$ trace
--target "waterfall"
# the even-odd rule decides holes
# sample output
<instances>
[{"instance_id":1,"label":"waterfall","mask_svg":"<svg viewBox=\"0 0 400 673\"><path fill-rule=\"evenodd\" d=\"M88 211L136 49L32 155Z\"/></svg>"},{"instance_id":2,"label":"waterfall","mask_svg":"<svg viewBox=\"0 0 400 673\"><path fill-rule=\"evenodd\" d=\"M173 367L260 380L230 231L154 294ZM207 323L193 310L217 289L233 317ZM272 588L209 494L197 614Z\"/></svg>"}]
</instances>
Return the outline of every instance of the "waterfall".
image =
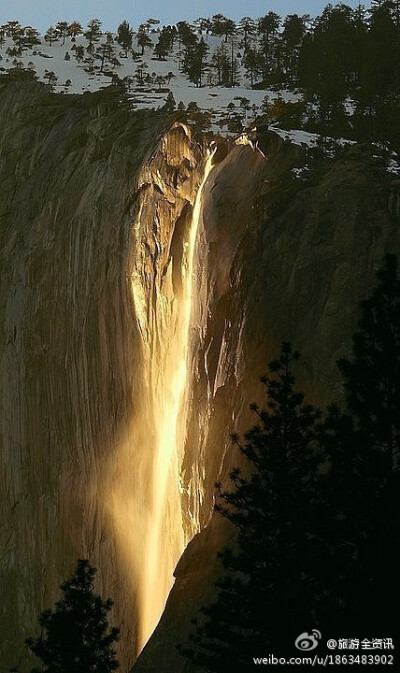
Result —
<instances>
[{"instance_id":1,"label":"waterfall","mask_svg":"<svg viewBox=\"0 0 400 673\"><path fill-rule=\"evenodd\" d=\"M141 604L139 645L144 645L157 623L165 604L166 597L171 587L173 570L187 542L184 538L179 486L180 480L180 465L186 432L187 408L186 391L191 378L188 369L189 331L193 294L193 265L196 237L201 213L203 188L211 169L212 155L207 158L203 179L196 195L190 227L185 238L181 262L182 293L180 298L171 300L161 287L157 287L158 295L156 304L157 312L155 318L160 338L158 346L160 351L149 363L149 377L153 397L156 437L155 445L148 448L154 455L152 479L148 486L151 490L149 521L143 544L145 550L141 592ZM164 279L168 293L168 271Z\"/></svg>"},{"instance_id":2,"label":"waterfall","mask_svg":"<svg viewBox=\"0 0 400 673\"><path fill-rule=\"evenodd\" d=\"M203 189L212 167L213 154L209 153L205 164L202 182L198 188L190 220L183 235L182 249L171 255L166 267L151 284L139 261L134 266L131 281L132 295L141 338L141 394L136 403L136 413L130 433L117 455L118 469L114 470L113 485L108 496L114 529L117 533L118 552L125 556L126 564L131 566L136 605L138 651L142 649L156 626L160 617L173 582L173 571L187 543L181 497L181 466L186 435L189 406L188 394L191 374L188 367L190 344L190 323L195 290L194 277L194 263L197 233L201 219ZM138 214L137 229L143 215L141 209ZM179 283L173 282L178 273Z\"/></svg>"}]
</instances>

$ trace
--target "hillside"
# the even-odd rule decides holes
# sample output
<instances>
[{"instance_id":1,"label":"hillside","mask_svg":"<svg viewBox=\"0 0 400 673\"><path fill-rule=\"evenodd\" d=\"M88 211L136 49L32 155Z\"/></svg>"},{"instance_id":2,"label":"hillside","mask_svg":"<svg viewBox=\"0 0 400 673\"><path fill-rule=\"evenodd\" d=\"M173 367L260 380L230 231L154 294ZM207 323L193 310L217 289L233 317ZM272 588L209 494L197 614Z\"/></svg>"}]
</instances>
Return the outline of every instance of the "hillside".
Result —
<instances>
[{"instance_id":1,"label":"hillside","mask_svg":"<svg viewBox=\"0 0 400 673\"><path fill-rule=\"evenodd\" d=\"M238 23L220 14L189 23L179 20L176 25L160 26L158 19L150 19L135 28L124 20L114 32L103 32L100 19L91 19L85 28L77 20L69 24L62 20L41 35L31 26L21 26L17 20L0 26L0 72L27 70L58 92L78 94L97 90L111 84L121 84L133 110L165 107L197 114L197 121L202 130L238 134L247 123L268 123L286 129L299 129L324 136L361 141L391 142L397 152L400 148L399 106L400 96L398 73L400 65L400 10L397 3L384 0L375 3L368 10L361 4L355 10L344 4L328 5L318 17L295 14L282 17L271 11L259 18L244 17Z\"/></svg>"},{"instance_id":2,"label":"hillside","mask_svg":"<svg viewBox=\"0 0 400 673\"><path fill-rule=\"evenodd\" d=\"M166 104L168 93L172 94L177 105L181 102L185 107L191 102L195 103L201 111L210 113L210 124L214 131L226 131L230 121L237 118L243 122L262 113L264 100L278 99L295 102L301 97L298 92L282 89L278 92L267 88L252 89L241 56L240 46L243 42L243 34L238 32L235 37L234 49L237 68L235 83L231 87L217 85L209 65L203 86L196 86L181 69L182 55L181 45L176 42L168 55L159 60L153 53L159 37L159 31L153 30L149 35L150 44L146 46L142 57L137 32L133 33L133 48L125 58L124 51L118 43L116 34L101 35L96 46L97 54L111 41L115 60L106 59L102 69L97 59L91 58L87 51L88 41L83 35L60 37L50 44L42 34L38 36L39 44L24 46L19 54L18 40L6 34L1 45L0 72L5 73L14 68L23 68L33 71L39 80L51 84L54 92L80 94L99 90L118 80L124 80L133 109L159 108ZM203 37L211 56L226 45L224 37L204 33ZM84 49L85 57L79 60L79 48ZM16 48L19 55L13 55Z\"/></svg>"}]
</instances>

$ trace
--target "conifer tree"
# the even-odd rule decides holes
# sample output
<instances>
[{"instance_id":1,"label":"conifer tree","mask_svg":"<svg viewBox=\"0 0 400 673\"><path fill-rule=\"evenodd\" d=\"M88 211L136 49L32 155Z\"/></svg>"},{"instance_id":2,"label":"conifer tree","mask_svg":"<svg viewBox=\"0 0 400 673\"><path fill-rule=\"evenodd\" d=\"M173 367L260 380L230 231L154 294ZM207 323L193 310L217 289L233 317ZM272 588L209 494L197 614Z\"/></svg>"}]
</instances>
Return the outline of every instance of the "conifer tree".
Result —
<instances>
[{"instance_id":1,"label":"conifer tree","mask_svg":"<svg viewBox=\"0 0 400 673\"><path fill-rule=\"evenodd\" d=\"M168 54L171 49L171 36L168 30L163 28L159 33L158 40L154 47L154 52L159 60L164 60Z\"/></svg>"},{"instance_id":2,"label":"conifer tree","mask_svg":"<svg viewBox=\"0 0 400 673\"><path fill-rule=\"evenodd\" d=\"M231 80L230 75L230 60L227 48L225 44L221 43L215 50L212 56L211 63L216 72L218 85L229 86Z\"/></svg>"},{"instance_id":3,"label":"conifer tree","mask_svg":"<svg viewBox=\"0 0 400 673\"><path fill-rule=\"evenodd\" d=\"M344 414L333 406L325 423L324 440L331 464L330 481L330 511L325 518L325 524L330 530L333 553L331 565L336 574L336 585L332 594L341 608L337 613L337 623L369 632L386 629L389 637L392 626L390 604L394 608L400 592L397 567L400 556L400 459L400 282L396 256L387 255L383 267L378 273L378 284L368 299L361 302L361 315L358 329L354 335L352 356L338 361L339 368L343 375L347 409ZM331 605L326 612L333 614Z\"/></svg>"},{"instance_id":4,"label":"conifer tree","mask_svg":"<svg viewBox=\"0 0 400 673\"><path fill-rule=\"evenodd\" d=\"M287 653L310 617L319 585L320 566L324 563L325 545L316 535L319 498L317 485L319 460L313 446L319 413L315 408L303 405L303 394L295 391L292 366L299 358L288 343L284 343L279 358L269 364L269 373L261 379L267 394L267 407L263 410L251 405L259 423L245 434L244 444L235 434L233 440L247 461L246 471L236 468L230 473L230 488L217 484L217 511L237 529L237 543L224 551L221 556L224 574L217 584L217 598L214 603L202 609L203 617L192 636L192 645L179 648L182 653L209 671L216 673L232 670L254 671L253 657L261 650Z\"/></svg>"},{"instance_id":5,"label":"conifer tree","mask_svg":"<svg viewBox=\"0 0 400 673\"><path fill-rule=\"evenodd\" d=\"M227 17L226 17L220 13L213 15L211 22L211 27L212 33L213 35L222 36L224 33L224 25L227 20Z\"/></svg>"},{"instance_id":6,"label":"conifer tree","mask_svg":"<svg viewBox=\"0 0 400 673\"><path fill-rule=\"evenodd\" d=\"M140 24L137 35L137 42L140 47L141 47L141 54L143 57L144 53L145 47L151 47L152 45L152 41L148 34L148 33L144 24Z\"/></svg>"},{"instance_id":7,"label":"conifer tree","mask_svg":"<svg viewBox=\"0 0 400 673\"><path fill-rule=\"evenodd\" d=\"M128 51L132 46L133 36L133 31L128 22L125 19L118 27L117 36L117 40L120 45L124 48L125 52L125 57L127 57Z\"/></svg>"},{"instance_id":8,"label":"conifer tree","mask_svg":"<svg viewBox=\"0 0 400 673\"><path fill-rule=\"evenodd\" d=\"M163 107L162 108L163 111L167 113L172 113L176 108L176 102L174 97L171 91L170 91L167 96L166 101Z\"/></svg>"},{"instance_id":9,"label":"conifer tree","mask_svg":"<svg viewBox=\"0 0 400 673\"><path fill-rule=\"evenodd\" d=\"M34 28L29 26L25 28L24 33L17 41L18 44L24 47L32 47L35 45L41 44L40 35L38 31Z\"/></svg>"},{"instance_id":10,"label":"conifer tree","mask_svg":"<svg viewBox=\"0 0 400 673\"><path fill-rule=\"evenodd\" d=\"M91 19L87 25L87 29L84 34L85 38L89 41L89 47L93 47L92 46L94 42L98 42L101 36L101 21L98 19Z\"/></svg>"},{"instance_id":11,"label":"conifer tree","mask_svg":"<svg viewBox=\"0 0 400 673\"><path fill-rule=\"evenodd\" d=\"M84 56L84 49L83 45L78 45L77 47L76 45L75 56L76 60L79 62L81 62L83 60Z\"/></svg>"},{"instance_id":12,"label":"conifer tree","mask_svg":"<svg viewBox=\"0 0 400 673\"><path fill-rule=\"evenodd\" d=\"M44 78L44 80L45 78L50 86L54 86L56 83L58 79L57 75L52 71L45 70Z\"/></svg>"},{"instance_id":13,"label":"conifer tree","mask_svg":"<svg viewBox=\"0 0 400 673\"><path fill-rule=\"evenodd\" d=\"M44 36L45 41L49 43L50 47L58 38L58 33L56 29L52 26L50 26L47 30Z\"/></svg>"},{"instance_id":14,"label":"conifer tree","mask_svg":"<svg viewBox=\"0 0 400 673\"><path fill-rule=\"evenodd\" d=\"M119 629L108 627L107 617L112 605L111 599L104 601L95 593L93 583L96 570L86 560L78 560L74 575L61 585L62 597L57 603L54 610L45 610L38 619L42 630L41 635L35 638L27 638L26 644L30 651L41 660L41 669L33 669L32 673L110 673L118 668L118 663L113 645L118 638Z\"/></svg>"},{"instance_id":15,"label":"conifer tree","mask_svg":"<svg viewBox=\"0 0 400 673\"><path fill-rule=\"evenodd\" d=\"M82 33L82 27L79 21L74 20L69 26L69 34L74 38L78 35Z\"/></svg>"},{"instance_id":16,"label":"conifer tree","mask_svg":"<svg viewBox=\"0 0 400 673\"><path fill-rule=\"evenodd\" d=\"M19 21L15 20L12 20L7 22L4 26L7 35L8 35L14 39L17 36L21 33L22 29L22 27Z\"/></svg>"},{"instance_id":17,"label":"conifer tree","mask_svg":"<svg viewBox=\"0 0 400 673\"><path fill-rule=\"evenodd\" d=\"M202 86L202 78L205 67L205 59L208 52L209 48L203 37L197 40L194 43L187 46L184 54L183 69L188 75L189 79L198 86Z\"/></svg>"},{"instance_id":18,"label":"conifer tree","mask_svg":"<svg viewBox=\"0 0 400 673\"><path fill-rule=\"evenodd\" d=\"M160 20L153 18L152 19L151 17L146 20L145 24L144 24L147 30L147 32L154 31L155 27L156 26L160 24Z\"/></svg>"},{"instance_id":19,"label":"conifer tree","mask_svg":"<svg viewBox=\"0 0 400 673\"><path fill-rule=\"evenodd\" d=\"M279 28L281 21L279 15L274 12L270 11L268 14L260 18L258 22L258 29L260 34L265 38L266 42L270 42L271 36L275 35Z\"/></svg>"},{"instance_id":20,"label":"conifer tree","mask_svg":"<svg viewBox=\"0 0 400 673\"><path fill-rule=\"evenodd\" d=\"M148 67L147 63L143 62L139 62L139 63L136 69L135 74L134 76L139 86L143 86L145 82L146 75L146 71Z\"/></svg>"},{"instance_id":21,"label":"conifer tree","mask_svg":"<svg viewBox=\"0 0 400 673\"><path fill-rule=\"evenodd\" d=\"M243 59L243 64L246 70L246 75L250 80L250 84L252 88L254 84L254 81L258 74L260 69L260 61L259 56L256 50L248 48Z\"/></svg>"},{"instance_id":22,"label":"conifer tree","mask_svg":"<svg viewBox=\"0 0 400 673\"><path fill-rule=\"evenodd\" d=\"M241 19L238 25L238 27L243 35L243 46L245 53L249 46L249 40L256 32L256 25L254 20L247 16Z\"/></svg>"},{"instance_id":23,"label":"conifer tree","mask_svg":"<svg viewBox=\"0 0 400 673\"><path fill-rule=\"evenodd\" d=\"M197 42L197 38L195 34L191 25L184 21L177 22L177 30L179 41L179 48L181 43L186 47L193 45Z\"/></svg>"},{"instance_id":24,"label":"conifer tree","mask_svg":"<svg viewBox=\"0 0 400 673\"><path fill-rule=\"evenodd\" d=\"M282 48L281 52L283 57L283 67L287 79L292 85L296 83L297 79L298 55L305 33L305 21L306 17L301 17L296 14L287 16L283 24L283 29L281 41Z\"/></svg>"},{"instance_id":25,"label":"conifer tree","mask_svg":"<svg viewBox=\"0 0 400 673\"><path fill-rule=\"evenodd\" d=\"M63 40L62 45L66 44L65 43L65 39L69 32L69 26L67 21L60 21L56 24L55 28L58 34Z\"/></svg>"},{"instance_id":26,"label":"conifer tree","mask_svg":"<svg viewBox=\"0 0 400 673\"><path fill-rule=\"evenodd\" d=\"M113 37L111 33L107 32L105 36L106 40L98 45L95 54L95 58L100 59L100 72L103 72L104 66L107 61L112 64L116 62L116 57L115 50L113 44Z\"/></svg>"},{"instance_id":27,"label":"conifer tree","mask_svg":"<svg viewBox=\"0 0 400 673\"><path fill-rule=\"evenodd\" d=\"M353 357L349 359L344 358L337 363L343 375L348 409L354 417L359 431L376 457L374 473L378 470L381 480L385 481L399 463L400 443L400 284L397 268L397 258L393 255L387 255L383 267L377 274L379 283L369 298L361 303L361 316L358 329L353 338Z\"/></svg>"}]
</instances>

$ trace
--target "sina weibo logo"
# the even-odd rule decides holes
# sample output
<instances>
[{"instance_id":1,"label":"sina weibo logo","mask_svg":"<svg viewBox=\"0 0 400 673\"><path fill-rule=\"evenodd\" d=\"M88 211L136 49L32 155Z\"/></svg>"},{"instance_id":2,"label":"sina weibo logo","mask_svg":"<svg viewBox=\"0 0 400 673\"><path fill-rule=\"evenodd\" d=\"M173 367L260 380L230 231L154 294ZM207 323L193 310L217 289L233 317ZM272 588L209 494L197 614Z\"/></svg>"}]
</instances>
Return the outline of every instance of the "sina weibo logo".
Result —
<instances>
[{"instance_id":1,"label":"sina weibo logo","mask_svg":"<svg viewBox=\"0 0 400 673\"><path fill-rule=\"evenodd\" d=\"M322 636L320 631L315 629L310 633L305 632L299 635L295 642L296 648L303 651L311 651L317 647Z\"/></svg>"}]
</instances>

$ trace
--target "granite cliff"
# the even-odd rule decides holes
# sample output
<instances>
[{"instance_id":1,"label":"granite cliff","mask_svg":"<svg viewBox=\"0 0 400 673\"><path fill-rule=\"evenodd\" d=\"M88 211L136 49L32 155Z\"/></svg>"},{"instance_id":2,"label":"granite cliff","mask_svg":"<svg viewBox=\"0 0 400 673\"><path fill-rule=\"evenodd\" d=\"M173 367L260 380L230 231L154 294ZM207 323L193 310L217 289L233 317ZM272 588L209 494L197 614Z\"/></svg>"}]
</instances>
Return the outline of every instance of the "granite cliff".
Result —
<instances>
[{"instance_id":1,"label":"granite cliff","mask_svg":"<svg viewBox=\"0 0 400 673\"><path fill-rule=\"evenodd\" d=\"M6 78L0 82L0 336L2 347L0 365L0 547L1 551L0 662L3 667L18 666L23 672L30 663L22 641L37 630L37 614L57 600L59 583L70 573L77 558L89 558L98 569L98 589L115 600L113 619L121 627L120 656L123 671L129 670L161 611L176 563L176 580L158 628L135 665L135 671L189 671L188 664L176 653L175 644L185 638L191 617L210 592L210 583L217 572L216 551L231 532L212 516L213 484L239 460L230 449L229 433L246 429L251 421L248 404L259 398L258 378L285 338L304 354L298 380L314 403L341 397L335 360L348 349L360 299L368 293L385 251L400 252L397 188L374 157L373 147L358 145L342 149L335 157L317 161L308 180L295 179L292 169L305 163L307 152L266 131L258 140L262 153L248 145L221 142L212 158L206 143L183 124L156 112L130 112L117 89L80 96L54 96L36 82ZM161 577L155 595L147 593L156 572ZM156 605L154 614L147 614L149 602Z\"/></svg>"}]
</instances>

